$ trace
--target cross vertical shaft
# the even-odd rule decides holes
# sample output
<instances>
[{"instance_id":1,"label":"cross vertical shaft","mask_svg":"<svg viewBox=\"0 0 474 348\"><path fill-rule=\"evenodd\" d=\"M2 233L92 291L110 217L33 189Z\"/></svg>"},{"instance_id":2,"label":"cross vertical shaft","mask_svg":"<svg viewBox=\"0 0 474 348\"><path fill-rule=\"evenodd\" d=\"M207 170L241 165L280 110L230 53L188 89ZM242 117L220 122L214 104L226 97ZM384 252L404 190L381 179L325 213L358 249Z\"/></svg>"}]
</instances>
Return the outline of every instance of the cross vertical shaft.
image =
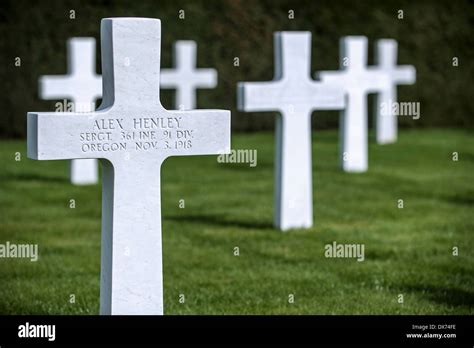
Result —
<instances>
[{"instance_id":1,"label":"cross vertical shaft","mask_svg":"<svg viewBox=\"0 0 474 348\"><path fill-rule=\"evenodd\" d=\"M101 256L101 314L163 314L162 248L160 186L160 171L161 161L154 161L145 168L132 160L128 163L113 166L103 159L103 210Z\"/></svg>"},{"instance_id":2,"label":"cross vertical shaft","mask_svg":"<svg viewBox=\"0 0 474 348\"><path fill-rule=\"evenodd\" d=\"M313 220L312 191L312 167L311 134L311 114L306 110L298 110L290 117L287 115L277 117L276 124L275 181L275 204L274 225L278 228L285 230L296 227L301 228L308 228L312 226ZM298 133L298 138L293 135Z\"/></svg>"}]
</instances>

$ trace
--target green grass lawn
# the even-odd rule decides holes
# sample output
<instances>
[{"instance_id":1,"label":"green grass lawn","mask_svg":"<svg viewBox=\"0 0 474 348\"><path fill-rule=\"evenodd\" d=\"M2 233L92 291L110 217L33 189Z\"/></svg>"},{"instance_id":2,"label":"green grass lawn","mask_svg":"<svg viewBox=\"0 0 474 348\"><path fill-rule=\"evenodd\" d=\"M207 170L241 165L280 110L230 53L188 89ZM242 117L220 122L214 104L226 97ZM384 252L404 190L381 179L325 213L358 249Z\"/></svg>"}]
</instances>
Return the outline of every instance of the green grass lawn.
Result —
<instances>
[{"instance_id":1,"label":"green grass lawn","mask_svg":"<svg viewBox=\"0 0 474 348\"><path fill-rule=\"evenodd\" d=\"M295 230L283 233L273 229L273 168L274 138L272 133L232 134L232 148L258 149L258 164L254 169L245 164L220 164L216 156L169 158L162 168L162 195L165 314L474 314L474 138L472 133L450 130L401 130L398 144L379 146L370 142L370 170L364 174L347 174L338 169L338 136L336 131L313 131L313 172L314 228L307 230ZM99 314L99 301L101 186L75 187L68 182L68 161L34 161L26 158L26 144L21 141L1 141L0 146L0 243L38 243L40 257L37 262L21 259L0 259L0 314ZM341 243L364 243L366 260L324 258L324 246L334 241ZM451 160L454 151L459 152L459 162ZM404 209L397 208L399 198L404 200ZM15 161L15 152L21 152L21 161ZM179 199L185 199L185 209L179 207ZM458 247L460 256L453 256L453 247ZM71 198L75 200L75 210L69 207ZM239 247L240 256L234 256L234 247ZM179 294L184 294L185 302L179 303ZM288 302L289 294L294 294L294 303ZM75 303L70 303L70 294L75 294ZM397 302L402 293L404 302Z\"/></svg>"}]
</instances>

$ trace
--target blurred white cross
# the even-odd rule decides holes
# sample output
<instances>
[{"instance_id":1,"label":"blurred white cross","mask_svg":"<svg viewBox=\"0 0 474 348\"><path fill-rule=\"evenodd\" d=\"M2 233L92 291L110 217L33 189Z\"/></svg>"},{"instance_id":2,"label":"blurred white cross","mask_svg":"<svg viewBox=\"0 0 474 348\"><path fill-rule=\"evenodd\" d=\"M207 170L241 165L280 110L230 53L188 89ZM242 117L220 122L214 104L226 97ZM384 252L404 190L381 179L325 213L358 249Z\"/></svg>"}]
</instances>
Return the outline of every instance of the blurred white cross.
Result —
<instances>
[{"instance_id":1,"label":"blurred white cross","mask_svg":"<svg viewBox=\"0 0 474 348\"><path fill-rule=\"evenodd\" d=\"M75 112L88 112L93 111L95 100L102 97L102 81L101 76L96 74L95 69L96 60L95 51L95 38L83 37L85 38L72 38L67 41L68 69L68 75L51 75L41 76L39 80L39 90L40 98L45 99L55 99L68 98L74 105ZM72 184L81 185L94 184L98 182L98 164L96 159L83 159L79 160L72 160L70 167L70 176Z\"/></svg>"},{"instance_id":2,"label":"blurred white cross","mask_svg":"<svg viewBox=\"0 0 474 348\"><path fill-rule=\"evenodd\" d=\"M389 79L389 85L379 91L377 95L375 112L376 136L377 143L381 144L394 143L397 139L397 115L393 115L392 104L397 102L397 84L414 84L416 80L416 69L411 65L405 65L397 66L397 44L396 40L390 39L382 39L376 41L376 67L372 68L382 71L388 75Z\"/></svg>"},{"instance_id":3,"label":"blurred white cross","mask_svg":"<svg viewBox=\"0 0 474 348\"><path fill-rule=\"evenodd\" d=\"M207 69L196 68L197 46L195 41L177 41L174 46L174 69L161 69L161 87L164 89L176 89L175 104L175 108L181 110L191 110L196 108L196 89L201 88L215 88L217 84L217 71L211 68Z\"/></svg>"},{"instance_id":4,"label":"blurred white cross","mask_svg":"<svg viewBox=\"0 0 474 348\"><path fill-rule=\"evenodd\" d=\"M274 37L274 61L275 71L273 80L266 82L241 82L238 86L238 109L249 112L276 111L282 115L277 118L276 127L275 176L274 223L276 227L282 230L311 227L313 223L312 180L312 168L311 115L314 110L325 110L342 109L344 105L344 91L341 87L331 85L311 79L311 32L275 32Z\"/></svg>"},{"instance_id":5,"label":"blurred white cross","mask_svg":"<svg viewBox=\"0 0 474 348\"><path fill-rule=\"evenodd\" d=\"M341 112L340 129L341 138L340 155L340 160L343 170L351 172L362 172L367 170L368 166L368 137L367 94L377 92L389 86L388 76L382 71L378 69L369 69L367 66L367 50L368 42L366 37L360 36L350 36L341 38L340 45L340 71L323 71L316 74L323 82L339 86L345 90L347 95L346 108Z\"/></svg>"}]
</instances>

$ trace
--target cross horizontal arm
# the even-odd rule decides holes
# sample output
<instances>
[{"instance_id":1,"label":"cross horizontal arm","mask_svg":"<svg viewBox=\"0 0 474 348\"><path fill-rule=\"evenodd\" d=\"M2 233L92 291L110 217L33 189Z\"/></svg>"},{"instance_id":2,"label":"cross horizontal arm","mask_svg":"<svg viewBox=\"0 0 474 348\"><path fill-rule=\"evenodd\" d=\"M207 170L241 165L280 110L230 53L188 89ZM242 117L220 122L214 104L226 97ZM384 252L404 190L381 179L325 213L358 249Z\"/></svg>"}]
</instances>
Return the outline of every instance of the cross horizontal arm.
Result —
<instances>
[{"instance_id":1,"label":"cross horizontal arm","mask_svg":"<svg viewBox=\"0 0 474 348\"><path fill-rule=\"evenodd\" d=\"M329 85L341 87L347 92L352 91L363 91L364 94L378 91L381 89L390 87L390 81L389 76L377 67L370 66L362 70L351 71L347 70L331 71L323 71L315 73L315 77L319 79L324 83Z\"/></svg>"},{"instance_id":2,"label":"cross horizontal arm","mask_svg":"<svg viewBox=\"0 0 474 348\"><path fill-rule=\"evenodd\" d=\"M193 110L191 111L170 111L174 118L179 120L179 127L175 131L174 137L170 142L170 149L166 153L167 156L198 155L208 155L228 153L230 149L231 119L229 110Z\"/></svg>"},{"instance_id":3,"label":"cross horizontal arm","mask_svg":"<svg viewBox=\"0 0 474 348\"><path fill-rule=\"evenodd\" d=\"M27 153L29 158L39 160L59 160L70 159L93 158L103 158L95 155L80 151L82 143L80 138L83 133L82 131L87 132L86 125L83 119L93 117L94 114L80 114L64 112L45 113L28 113L27 120Z\"/></svg>"},{"instance_id":4,"label":"cross horizontal arm","mask_svg":"<svg viewBox=\"0 0 474 348\"><path fill-rule=\"evenodd\" d=\"M39 82L39 95L41 99L52 99L67 98L74 99L74 97L77 92L77 88L74 84L72 78L69 76L64 76L46 75L40 77Z\"/></svg>"},{"instance_id":5,"label":"cross horizontal arm","mask_svg":"<svg viewBox=\"0 0 474 348\"><path fill-rule=\"evenodd\" d=\"M196 71L195 84L197 87L204 88L213 88L217 86L217 70L212 68L201 68Z\"/></svg>"},{"instance_id":6,"label":"cross horizontal arm","mask_svg":"<svg viewBox=\"0 0 474 348\"><path fill-rule=\"evenodd\" d=\"M344 81L343 80L347 74L348 73L343 70L340 70L336 71L319 71L314 74L314 75L316 79L321 81L324 83L326 83L339 82L343 83Z\"/></svg>"},{"instance_id":7,"label":"cross horizontal arm","mask_svg":"<svg viewBox=\"0 0 474 348\"><path fill-rule=\"evenodd\" d=\"M40 98L45 99L55 99L66 98L76 103L91 103L102 96L102 80L100 76L96 75L81 79L79 76L61 76L47 75L40 77L39 83L39 90Z\"/></svg>"},{"instance_id":8,"label":"cross horizontal arm","mask_svg":"<svg viewBox=\"0 0 474 348\"><path fill-rule=\"evenodd\" d=\"M416 81L416 68L411 65L401 65L396 68L395 74L394 78L397 84L414 84Z\"/></svg>"},{"instance_id":9,"label":"cross horizontal arm","mask_svg":"<svg viewBox=\"0 0 474 348\"><path fill-rule=\"evenodd\" d=\"M242 111L250 112L261 111L281 111L282 99L286 94L285 90L278 82L270 81L268 82L239 82L237 87L238 109Z\"/></svg>"},{"instance_id":10,"label":"cross horizontal arm","mask_svg":"<svg viewBox=\"0 0 474 348\"><path fill-rule=\"evenodd\" d=\"M216 87L217 83L217 70L210 68L200 68L189 73L190 72L184 72L174 69L161 69L160 83L160 87L164 89L178 88L181 86L192 85L193 88L212 88Z\"/></svg>"},{"instance_id":11,"label":"cross horizontal arm","mask_svg":"<svg viewBox=\"0 0 474 348\"><path fill-rule=\"evenodd\" d=\"M177 87L180 85L179 80L179 76L180 76L179 72L174 69L161 69L160 74L160 87L164 89L172 89Z\"/></svg>"}]
</instances>

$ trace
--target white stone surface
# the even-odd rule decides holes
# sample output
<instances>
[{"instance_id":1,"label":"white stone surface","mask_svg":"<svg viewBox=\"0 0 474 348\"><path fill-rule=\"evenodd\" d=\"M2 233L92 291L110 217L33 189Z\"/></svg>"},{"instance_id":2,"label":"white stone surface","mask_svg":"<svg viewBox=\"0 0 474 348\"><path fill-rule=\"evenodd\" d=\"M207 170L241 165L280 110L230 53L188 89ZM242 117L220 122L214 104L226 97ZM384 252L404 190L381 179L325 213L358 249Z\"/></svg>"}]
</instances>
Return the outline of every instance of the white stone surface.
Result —
<instances>
[{"instance_id":1,"label":"white stone surface","mask_svg":"<svg viewBox=\"0 0 474 348\"><path fill-rule=\"evenodd\" d=\"M386 88L389 84L387 76L384 72L377 70L367 68L367 38L362 36L350 36L341 38L340 45L340 71L326 71L318 72L317 75L323 82L336 85L344 88L347 94L347 101L346 108L341 112L340 127L340 159L341 165L344 171L353 172L365 172L368 168L368 137L367 94L374 93Z\"/></svg>"},{"instance_id":2,"label":"white stone surface","mask_svg":"<svg viewBox=\"0 0 474 348\"><path fill-rule=\"evenodd\" d=\"M95 112L78 115L74 113L28 113L28 157L40 160L58 160L90 158L100 158L103 165L103 191L101 261L101 314L163 314L163 308L160 182L160 169L164 160L170 156L224 154L230 151L230 112L225 110L170 111L163 109L159 98L161 29L159 20L143 18L110 18L101 20L101 33L102 64L104 85L103 105Z\"/></svg>"},{"instance_id":3,"label":"white stone surface","mask_svg":"<svg viewBox=\"0 0 474 348\"><path fill-rule=\"evenodd\" d=\"M276 122L275 183L275 204L274 223L276 227L282 230L311 227L313 223L312 200L312 162L311 139L311 115L314 110L333 109L342 109L344 105L344 92L339 86L332 86L312 80L310 71L311 65L311 32L276 32L274 36L274 53L275 65L274 80L267 82L244 82L238 84L238 109L249 112L268 111L278 111L281 115Z\"/></svg>"},{"instance_id":4,"label":"white stone surface","mask_svg":"<svg viewBox=\"0 0 474 348\"><path fill-rule=\"evenodd\" d=\"M392 105L392 103L397 102L397 84L414 84L416 80L416 71L414 67L410 65L397 66L397 51L398 47L396 40L390 39L382 39L376 41L376 66L372 69L382 71L388 75L390 83L387 87L383 89L377 94L375 115L376 133L376 141L380 144L387 144L396 142L397 138L397 116L393 114L391 107L383 108L382 105Z\"/></svg>"},{"instance_id":5,"label":"white stone surface","mask_svg":"<svg viewBox=\"0 0 474 348\"><path fill-rule=\"evenodd\" d=\"M217 85L217 71L214 69L204 69L196 67L197 48L196 41L177 41L174 46L174 69L161 69L161 88L166 89L176 89L175 102L175 109L184 110L191 110L196 108L196 90L199 88L215 88Z\"/></svg>"},{"instance_id":6,"label":"white stone surface","mask_svg":"<svg viewBox=\"0 0 474 348\"><path fill-rule=\"evenodd\" d=\"M101 76L96 74L95 69L95 39L90 37L84 38L72 38L67 41L68 53L68 75L53 75L41 76L39 82L39 90L40 98L45 99L59 99L66 98L76 105L76 109L80 109L84 112L92 111L96 99L101 98L102 92L102 81ZM76 185L83 185L96 184L98 181L98 164L96 159L84 159L82 160L72 160L70 166L70 174L71 182Z\"/></svg>"}]
</instances>

